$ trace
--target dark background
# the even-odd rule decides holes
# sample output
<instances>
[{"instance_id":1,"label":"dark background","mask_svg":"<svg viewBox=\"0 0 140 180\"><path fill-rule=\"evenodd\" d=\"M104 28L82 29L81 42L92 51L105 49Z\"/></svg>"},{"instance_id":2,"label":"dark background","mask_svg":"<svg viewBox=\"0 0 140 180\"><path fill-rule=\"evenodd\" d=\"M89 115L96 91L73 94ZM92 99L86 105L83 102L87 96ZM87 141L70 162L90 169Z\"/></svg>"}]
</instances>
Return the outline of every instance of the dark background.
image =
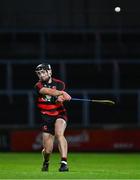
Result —
<instances>
[{"instance_id":1,"label":"dark background","mask_svg":"<svg viewBox=\"0 0 140 180\"><path fill-rule=\"evenodd\" d=\"M112 28L117 27L119 23L125 28L138 28L140 24L139 19L139 1L137 0L132 1L126 0L119 0L115 1L109 0L104 1L100 0L62 0L58 1L54 0L49 0L45 1L45 0L36 1L32 0L28 1L27 0L23 1L13 0L15 1L5 0L1 0L0 5L1 19L0 17L1 27L16 28L64 28L68 27L73 28ZM121 15L115 15L114 8L119 5L122 9Z\"/></svg>"},{"instance_id":2,"label":"dark background","mask_svg":"<svg viewBox=\"0 0 140 180\"><path fill-rule=\"evenodd\" d=\"M38 127L39 119L38 113L34 105L34 94L33 89L34 85L37 80L34 71L35 66L42 62L51 63L53 70L53 76L65 80L68 90L72 96L84 98L108 98L117 101L116 106L107 106L99 104L91 104L79 102L74 102L66 103L68 110L70 126L77 127L97 127L101 128L105 126L139 128L140 119L140 85L139 81L140 77L140 23L139 19L140 13L140 1L136 0L119 0L115 1L109 0L43 0L38 1L34 0L26 0L22 1L16 0L1 0L0 3L0 92L0 106L1 110L0 117L0 124L1 128L6 128L24 127L34 128ZM121 6L121 12L117 13L113 10L117 6Z\"/></svg>"}]
</instances>

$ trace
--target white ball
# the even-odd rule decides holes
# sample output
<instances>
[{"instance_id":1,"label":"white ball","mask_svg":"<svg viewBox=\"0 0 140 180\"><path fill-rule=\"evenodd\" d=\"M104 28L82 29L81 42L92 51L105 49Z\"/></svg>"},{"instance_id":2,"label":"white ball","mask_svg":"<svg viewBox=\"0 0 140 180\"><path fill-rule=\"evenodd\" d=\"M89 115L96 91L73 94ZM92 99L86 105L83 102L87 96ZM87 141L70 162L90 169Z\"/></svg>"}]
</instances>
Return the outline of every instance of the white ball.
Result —
<instances>
[{"instance_id":1,"label":"white ball","mask_svg":"<svg viewBox=\"0 0 140 180\"><path fill-rule=\"evenodd\" d=\"M121 10L121 8L119 7L115 7L115 12L120 12Z\"/></svg>"}]
</instances>

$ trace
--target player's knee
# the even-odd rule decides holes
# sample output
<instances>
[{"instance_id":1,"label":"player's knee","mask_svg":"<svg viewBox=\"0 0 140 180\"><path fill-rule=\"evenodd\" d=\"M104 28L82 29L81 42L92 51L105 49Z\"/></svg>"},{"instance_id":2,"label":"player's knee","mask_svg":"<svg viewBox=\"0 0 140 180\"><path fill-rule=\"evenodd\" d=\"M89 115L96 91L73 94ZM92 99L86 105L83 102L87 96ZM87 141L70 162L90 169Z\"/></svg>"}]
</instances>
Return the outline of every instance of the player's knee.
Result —
<instances>
[{"instance_id":1,"label":"player's knee","mask_svg":"<svg viewBox=\"0 0 140 180\"><path fill-rule=\"evenodd\" d=\"M64 137L64 135L60 132L56 132L56 134L55 135L58 140Z\"/></svg>"}]
</instances>

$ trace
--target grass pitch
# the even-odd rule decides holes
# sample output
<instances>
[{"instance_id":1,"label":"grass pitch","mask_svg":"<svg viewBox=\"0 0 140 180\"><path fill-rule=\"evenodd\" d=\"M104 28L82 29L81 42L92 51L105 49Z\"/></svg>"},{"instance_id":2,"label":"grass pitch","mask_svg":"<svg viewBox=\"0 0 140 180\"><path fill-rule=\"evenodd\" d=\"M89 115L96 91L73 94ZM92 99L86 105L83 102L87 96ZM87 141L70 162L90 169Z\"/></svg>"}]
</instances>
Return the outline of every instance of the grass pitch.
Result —
<instances>
[{"instance_id":1,"label":"grass pitch","mask_svg":"<svg viewBox=\"0 0 140 180\"><path fill-rule=\"evenodd\" d=\"M41 153L0 153L0 179L140 179L140 154L136 153L130 153L132 154L126 153L89 153L69 153L68 159L70 172L58 172L60 158L58 153L53 153L51 158L49 172L41 172L42 158Z\"/></svg>"}]
</instances>

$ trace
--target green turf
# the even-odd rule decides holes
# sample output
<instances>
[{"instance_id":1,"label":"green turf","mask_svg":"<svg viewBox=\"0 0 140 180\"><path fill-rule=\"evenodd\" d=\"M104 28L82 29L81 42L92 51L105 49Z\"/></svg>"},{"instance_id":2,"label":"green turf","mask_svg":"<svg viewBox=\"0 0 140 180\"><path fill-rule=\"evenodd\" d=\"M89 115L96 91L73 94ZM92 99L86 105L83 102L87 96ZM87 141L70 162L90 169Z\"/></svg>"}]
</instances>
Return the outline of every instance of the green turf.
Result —
<instances>
[{"instance_id":1,"label":"green turf","mask_svg":"<svg viewBox=\"0 0 140 180\"><path fill-rule=\"evenodd\" d=\"M51 162L49 172L40 172L42 161L42 157L40 153L0 153L0 179L140 179L140 154L129 154L105 153L69 153L68 160L69 158L69 166L70 172L58 172L59 164L59 154L53 153L51 158Z\"/></svg>"}]
</instances>

